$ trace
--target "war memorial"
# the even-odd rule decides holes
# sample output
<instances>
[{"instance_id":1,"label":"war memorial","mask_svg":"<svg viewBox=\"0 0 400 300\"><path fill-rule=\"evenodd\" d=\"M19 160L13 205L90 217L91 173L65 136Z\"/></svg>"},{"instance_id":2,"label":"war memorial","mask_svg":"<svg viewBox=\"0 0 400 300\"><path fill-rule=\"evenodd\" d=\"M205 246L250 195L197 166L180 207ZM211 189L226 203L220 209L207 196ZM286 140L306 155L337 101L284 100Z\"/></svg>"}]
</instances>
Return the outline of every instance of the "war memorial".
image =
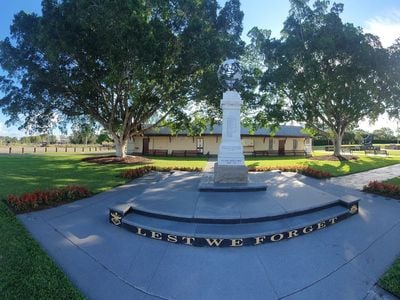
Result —
<instances>
[{"instance_id":1,"label":"war memorial","mask_svg":"<svg viewBox=\"0 0 400 300\"><path fill-rule=\"evenodd\" d=\"M222 140L217 159L212 172L201 174L178 172L150 175L153 182L140 196L134 197L128 201L109 208L109 222L144 237L176 244L181 244L189 246L230 247L257 246L261 244L285 240L309 234L336 224L358 213L359 198L348 195L340 198L299 181L293 174L278 171L265 173L249 173L244 163L243 149L240 140L240 109L242 101L235 88L239 85L242 76L240 66L236 60L228 59L219 67L218 76L225 89L221 103L223 112L222 131Z\"/></svg>"}]
</instances>

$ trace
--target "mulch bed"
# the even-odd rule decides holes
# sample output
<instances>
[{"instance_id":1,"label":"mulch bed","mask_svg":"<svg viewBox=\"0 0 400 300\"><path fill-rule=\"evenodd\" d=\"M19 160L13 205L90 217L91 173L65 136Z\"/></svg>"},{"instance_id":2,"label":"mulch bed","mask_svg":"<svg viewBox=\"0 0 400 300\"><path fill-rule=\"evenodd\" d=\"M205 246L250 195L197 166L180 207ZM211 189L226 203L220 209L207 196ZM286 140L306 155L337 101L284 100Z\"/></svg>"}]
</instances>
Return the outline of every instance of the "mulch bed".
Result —
<instances>
[{"instance_id":1,"label":"mulch bed","mask_svg":"<svg viewBox=\"0 0 400 300\"><path fill-rule=\"evenodd\" d=\"M127 156L123 158L114 156L95 156L93 157L88 157L81 160L92 163L103 164L116 164L114 163L123 164L139 164L150 163L151 161L152 160L141 156Z\"/></svg>"},{"instance_id":2,"label":"mulch bed","mask_svg":"<svg viewBox=\"0 0 400 300\"><path fill-rule=\"evenodd\" d=\"M324 156L315 156L308 158L311 160L315 160L332 161L343 161L358 160L358 157L353 155L348 155L336 156L330 155L326 155Z\"/></svg>"}]
</instances>

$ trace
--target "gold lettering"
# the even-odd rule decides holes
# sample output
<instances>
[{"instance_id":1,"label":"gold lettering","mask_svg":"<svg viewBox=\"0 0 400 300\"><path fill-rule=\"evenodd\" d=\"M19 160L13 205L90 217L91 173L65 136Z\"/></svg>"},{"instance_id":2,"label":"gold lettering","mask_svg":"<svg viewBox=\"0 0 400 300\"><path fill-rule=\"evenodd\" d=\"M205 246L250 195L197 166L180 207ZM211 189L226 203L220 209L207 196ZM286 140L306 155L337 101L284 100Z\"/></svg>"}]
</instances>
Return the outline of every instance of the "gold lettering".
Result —
<instances>
[{"instance_id":1,"label":"gold lettering","mask_svg":"<svg viewBox=\"0 0 400 300\"><path fill-rule=\"evenodd\" d=\"M292 230L288 232L288 238L297 237L298 235L298 231L296 230Z\"/></svg>"},{"instance_id":2,"label":"gold lettering","mask_svg":"<svg viewBox=\"0 0 400 300\"><path fill-rule=\"evenodd\" d=\"M284 234L280 233L278 234L274 234L276 235L271 236L270 240L273 241L273 242L282 240L284 238ZM279 238L277 239L274 237L278 236Z\"/></svg>"},{"instance_id":3,"label":"gold lettering","mask_svg":"<svg viewBox=\"0 0 400 300\"><path fill-rule=\"evenodd\" d=\"M330 219L327 221L331 223L331 225L335 224L338 218L336 217Z\"/></svg>"},{"instance_id":4,"label":"gold lettering","mask_svg":"<svg viewBox=\"0 0 400 300\"><path fill-rule=\"evenodd\" d=\"M321 222L317 224L317 229L321 229L326 227L326 225L325 221Z\"/></svg>"},{"instance_id":5,"label":"gold lettering","mask_svg":"<svg viewBox=\"0 0 400 300\"><path fill-rule=\"evenodd\" d=\"M311 226L307 226L309 227L304 227L303 230L302 230L304 234L305 234L309 233L313 231L313 227Z\"/></svg>"},{"instance_id":6,"label":"gold lettering","mask_svg":"<svg viewBox=\"0 0 400 300\"><path fill-rule=\"evenodd\" d=\"M256 237L255 240L255 245L257 245L263 243L266 238L266 236L259 236L261 237Z\"/></svg>"},{"instance_id":7,"label":"gold lettering","mask_svg":"<svg viewBox=\"0 0 400 300\"><path fill-rule=\"evenodd\" d=\"M161 240L162 238L162 234L160 232L156 232L152 231L151 234L151 238Z\"/></svg>"},{"instance_id":8,"label":"gold lettering","mask_svg":"<svg viewBox=\"0 0 400 300\"><path fill-rule=\"evenodd\" d=\"M177 241L177 236L175 235L170 235L170 233L167 237L167 241L169 242L176 243Z\"/></svg>"},{"instance_id":9,"label":"gold lettering","mask_svg":"<svg viewBox=\"0 0 400 300\"><path fill-rule=\"evenodd\" d=\"M206 239L206 240L210 246L214 246L214 245L218 247L219 247L222 242L225 239Z\"/></svg>"},{"instance_id":10,"label":"gold lettering","mask_svg":"<svg viewBox=\"0 0 400 300\"><path fill-rule=\"evenodd\" d=\"M187 241L183 244L189 245L192 245L192 243L195 239L196 238L186 237L182 237L182 240L186 240Z\"/></svg>"},{"instance_id":11,"label":"gold lettering","mask_svg":"<svg viewBox=\"0 0 400 300\"><path fill-rule=\"evenodd\" d=\"M231 246L234 247L238 247L243 246L243 239L231 239Z\"/></svg>"},{"instance_id":12,"label":"gold lettering","mask_svg":"<svg viewBox=\"0 0 400 300\"><path fill-rule=\"evenodd\" d=\"M137 232L136 232L138 235L147 236L146 233L142 232L142 228L137 227Z\"/></svg>"}]
</instances>

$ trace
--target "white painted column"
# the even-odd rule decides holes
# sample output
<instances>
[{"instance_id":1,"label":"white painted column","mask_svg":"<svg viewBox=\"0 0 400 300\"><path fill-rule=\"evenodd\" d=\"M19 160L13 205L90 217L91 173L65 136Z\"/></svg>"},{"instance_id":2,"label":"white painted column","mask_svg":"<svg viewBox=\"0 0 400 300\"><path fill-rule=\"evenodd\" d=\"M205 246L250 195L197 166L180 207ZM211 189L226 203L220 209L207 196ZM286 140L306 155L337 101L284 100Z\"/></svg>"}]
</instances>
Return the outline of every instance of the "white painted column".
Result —
<instances>
[{"instance_id":1,"label":"white painted column","mask_svg":"<svg viewBox=\"0 0 400 300\"><path fill-rule=\"evenodd\" d=\"M221 107L223 111L222 140L219 148L218 159L218 166L244 166L244 161L243 148L241 141L240 109L243 102L239 94L235 91L227 91L223 93L223 98L221 102Z\"/></svg>"}]
</instances>

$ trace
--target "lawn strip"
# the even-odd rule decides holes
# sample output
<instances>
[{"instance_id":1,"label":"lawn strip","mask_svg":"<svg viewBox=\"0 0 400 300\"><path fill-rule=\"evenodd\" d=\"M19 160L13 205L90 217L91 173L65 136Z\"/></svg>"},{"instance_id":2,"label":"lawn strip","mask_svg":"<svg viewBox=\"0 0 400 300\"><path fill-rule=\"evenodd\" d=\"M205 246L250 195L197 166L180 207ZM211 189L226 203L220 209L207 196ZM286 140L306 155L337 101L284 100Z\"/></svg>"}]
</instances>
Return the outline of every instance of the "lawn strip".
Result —
<instances>
[{"instance_id":1,"label":"lawn strip","mask_svg":"<svg viewBox=\"0 0 400 300\"><path fill-rule=\"evenodd\" d=\"M23 226L9 210L4 203L0 201L0 272L0 291L1 299L84 299L83 295L77 290L63 273L32 238Z\"/></svg>"}]
</instances>

